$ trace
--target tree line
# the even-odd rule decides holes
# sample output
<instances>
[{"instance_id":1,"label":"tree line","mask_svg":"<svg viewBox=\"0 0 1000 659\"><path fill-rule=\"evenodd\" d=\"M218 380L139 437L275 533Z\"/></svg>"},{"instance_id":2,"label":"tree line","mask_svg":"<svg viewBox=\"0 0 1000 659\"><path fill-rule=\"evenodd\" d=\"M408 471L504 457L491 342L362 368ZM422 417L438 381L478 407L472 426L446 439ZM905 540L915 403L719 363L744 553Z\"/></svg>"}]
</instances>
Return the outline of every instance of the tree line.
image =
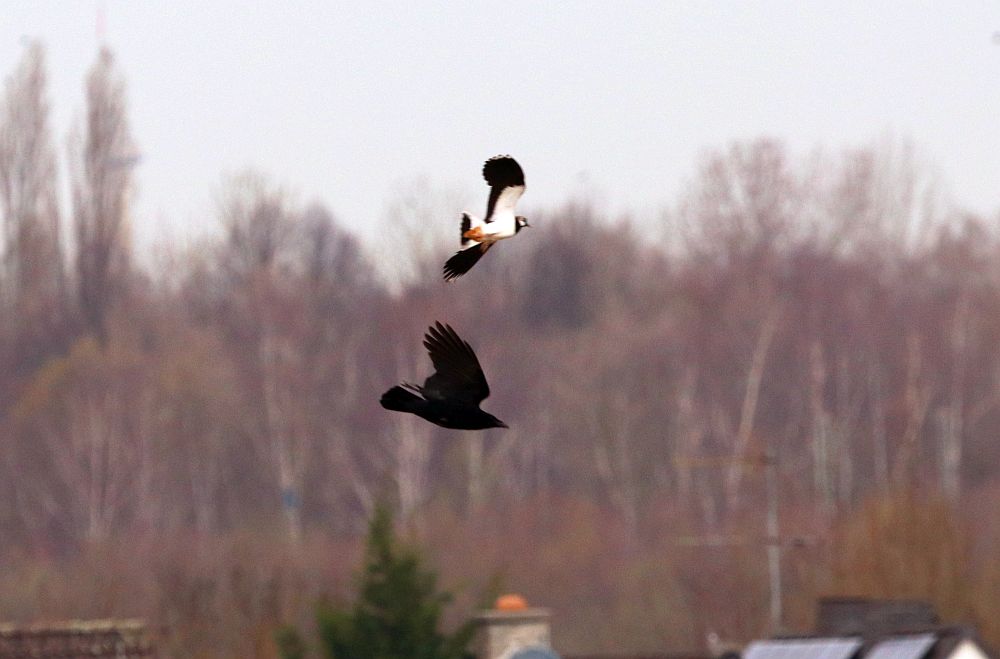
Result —
<instances>
[{"instance_id":1,"label":"tree line","mask_svg":"<svg viewBox=\"0 0 1000 659\"><path fill-rule=\"evenodd\" d=\"M907 144L890 143L799 158L770 138L738 143L706 154L683 192L656 223L609 217L591 205L569 204L532 213L533 235L490 254L465 280L446 285L439 279L460 209L399 201L392 209L396 237L440 226L441 240L414 239L376 256L323 204L301 204L285 184L250 170L224 181L209 232L166 250L155 266L141 266L132 242L130 202L138 144L129 126L125 83L109 50L100 52L84 83L86 111L61 154L50 121L43 47L35 43L8 76L0 103L0 475L0 555L76 557L117 538L228 537L252 531L295 547L308 545L310 534L356 539L380 501L392 501L401 520L443 551L453 535L519 534L518 524L544 532L578 519L619 535L621 556L634 557L690 536L760 533L765 488L754 459L776 455L783 530L827 539L864 501L905 489L933 493L955 509L997 499L1000 413L1000 256L996 218L977 217L948 202ZM465 435L380 410L377 396L390 384L427 375L420 337L436 318L450 322L475 348L493 388L490 406L511 428ZM59 163L64 155L70 172L68 210L60 202ZM986 529L974 543L977 557L996 549L996 529ZM691 610L713 610L722 592L686 598ZM680 593L696 572L693 558L671 578ZM517 568L498 555L481 569ZM595 600L628 586L606 583ZM813 583L813 576L795 573L788 583ZM809 559L831 566L822 552Z\"/></svg>"}]
</instances>

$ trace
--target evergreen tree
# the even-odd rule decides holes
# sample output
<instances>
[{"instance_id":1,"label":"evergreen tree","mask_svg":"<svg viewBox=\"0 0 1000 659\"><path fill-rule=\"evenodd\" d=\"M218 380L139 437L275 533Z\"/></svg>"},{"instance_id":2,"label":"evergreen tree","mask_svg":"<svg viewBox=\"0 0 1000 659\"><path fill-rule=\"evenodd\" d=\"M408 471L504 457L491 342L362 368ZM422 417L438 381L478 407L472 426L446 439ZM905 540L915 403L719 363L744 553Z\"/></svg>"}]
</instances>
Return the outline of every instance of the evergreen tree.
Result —
<instances>
[{"instance_id":1,"label":"evergreen tree","mask_svg":"<svg viewBox=\"0 0 1000 659\"><path fill-rule=\"evenodd\" d=\"M275 640L278 647L279 654L282 659L304 659L306 656L306 646L297 629L293 626L285 626L276 631Z\"/></svg>"},{"instance_id":2,"label":"evergreen tree","mask_svg":"<svg viewBox=\"0 0 1000 659\"><path fill-rule=\"evenodd\" d=\"M452 634L439 631L442 608L452 600L448 592L438 590L436 574L425 567L418 549L398 539L394 530L392 514L386 506L378 506L370 524L358 598L352 608L339 608L327 603L320 603L317 613L321 647L325 656L331 659L467 659L473 656L467 649L475 629L473 620L468 621ZM301 643L291 642L286 629L282 650L284 659L293 659L295 649L290 653L284 648L301 648Z\"/></svg>"}]
</instances>

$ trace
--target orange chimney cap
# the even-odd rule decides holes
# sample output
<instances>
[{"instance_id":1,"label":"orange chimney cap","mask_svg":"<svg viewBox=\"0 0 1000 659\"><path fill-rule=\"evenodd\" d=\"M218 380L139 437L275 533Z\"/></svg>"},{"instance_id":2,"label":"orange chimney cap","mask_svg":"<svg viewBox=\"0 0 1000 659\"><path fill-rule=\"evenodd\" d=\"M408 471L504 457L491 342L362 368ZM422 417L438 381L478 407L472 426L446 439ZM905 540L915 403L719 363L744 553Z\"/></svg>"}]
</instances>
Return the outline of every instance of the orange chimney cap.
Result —
<instances>
[{"instance_id":1,"label":"orange chimney cap","mask_svg":"<svg viewBox=\"0 0 1000 659\"><path fill-rule=\"evenodd\" d=\"M525 598L518 594L505 594L498 597L495 602L495 609L502 611L522 611L527 609L528 605Z\"/></svg>"}]
</instances>

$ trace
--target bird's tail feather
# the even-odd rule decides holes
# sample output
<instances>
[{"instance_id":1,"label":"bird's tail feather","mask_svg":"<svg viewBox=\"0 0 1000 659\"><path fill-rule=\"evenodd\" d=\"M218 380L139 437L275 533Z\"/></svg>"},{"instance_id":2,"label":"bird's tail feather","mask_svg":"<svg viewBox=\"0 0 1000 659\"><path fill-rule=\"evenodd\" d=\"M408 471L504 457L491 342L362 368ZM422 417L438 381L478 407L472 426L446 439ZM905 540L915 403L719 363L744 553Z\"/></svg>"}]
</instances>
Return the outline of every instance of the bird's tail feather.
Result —
<instances>
[{"instance_id":1,"label":"bird's tail feather","mask_svg":"<svg viewBox=\"0 0 1000 659\"><path fill-rule=\"evenodd\" d=\"M464 247L472 241L465 237L465 232L472 228L472 216L467 213L462 213L462 233L459 235L462 239L462 247Z\"/></svg>"},{"instance_id":2,"label":"bird's tail feather","mask_svg":"<svg viewBox=\"0 0 1000 659\"><path fill-rule=\"evenodd\" d=\"M475 227L483 224L483 222L468 213L462 213L461 230L460 235L462 248L464 248L477 243L478 242L465 237L466 232Z\"/></svg>"},{"instance_id":3,"label":"bird's tail feather","mask_svg":"<svg viewBox=\"0 0 1000 659\"><path fill-rule=\"evenodd\" d=\"M419 396L401 386L394 386L383 394L380 400L381 405L386 409L395 411L412 412L418 407L422 400Z\"/></svg>"}]
</instances>

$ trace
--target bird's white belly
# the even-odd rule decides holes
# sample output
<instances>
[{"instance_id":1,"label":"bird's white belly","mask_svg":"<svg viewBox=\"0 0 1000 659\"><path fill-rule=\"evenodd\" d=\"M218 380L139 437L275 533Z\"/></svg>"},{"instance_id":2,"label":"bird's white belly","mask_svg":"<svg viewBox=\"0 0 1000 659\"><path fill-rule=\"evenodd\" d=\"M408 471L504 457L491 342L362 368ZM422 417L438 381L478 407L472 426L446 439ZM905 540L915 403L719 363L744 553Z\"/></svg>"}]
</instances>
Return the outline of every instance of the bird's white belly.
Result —
<instances>
[{"instance_id":1,"label":"bird's white belly","mask_svg":"<svg viewBox=\"0 0 1000 659\"><path fill-rule=\"evenodd\" d=\"M494 216L493 220L483 226L483 233L485 241L491 242L513 236L516 232L516 220L513 213L506 213L501 216Z\"/></svg>"}]
</instances>

